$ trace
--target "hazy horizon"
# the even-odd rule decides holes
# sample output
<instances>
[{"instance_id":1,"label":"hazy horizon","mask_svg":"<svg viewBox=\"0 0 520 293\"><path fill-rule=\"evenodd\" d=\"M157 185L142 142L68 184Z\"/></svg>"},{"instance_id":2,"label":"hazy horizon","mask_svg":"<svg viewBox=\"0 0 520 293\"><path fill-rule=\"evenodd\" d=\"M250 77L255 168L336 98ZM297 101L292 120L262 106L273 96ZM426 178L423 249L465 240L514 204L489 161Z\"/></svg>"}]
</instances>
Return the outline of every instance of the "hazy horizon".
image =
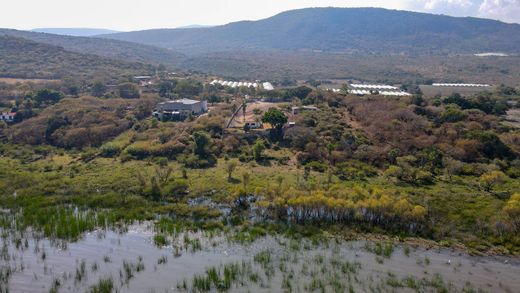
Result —
<instances>
[{"instance_id":1,"label":"hazy horizon","mask_svg":"<svg viewBox=\"0 0 520 293\"><path fill-rule=\"evenodd\" d=\"M254 0L250 1L226 0L214 1L198 0L182 3L165 3L161 0L150 0L145 3L133 0L127 1L117 0L109 2L98 0L92 0L88 2L71 3L64 0L52 0L46 1L22 0L5 4L0 14L0 27L26 30L46 28L71 28L78 29L85 28L106 29L120 31L126 31L165 28L175 28L195 25L214 26L242 20L257 20L266 18L288 10L315 7L370 7L405 10L448 15L453 16L469 16L499 20L510 23L520 23L520 0L404 0L390 1L372 0L366 1L354 0L350 1L334 0L310 0L294 1L286 0L278 1L270 0L264 1Z\"/></svg>"}]
</instances>

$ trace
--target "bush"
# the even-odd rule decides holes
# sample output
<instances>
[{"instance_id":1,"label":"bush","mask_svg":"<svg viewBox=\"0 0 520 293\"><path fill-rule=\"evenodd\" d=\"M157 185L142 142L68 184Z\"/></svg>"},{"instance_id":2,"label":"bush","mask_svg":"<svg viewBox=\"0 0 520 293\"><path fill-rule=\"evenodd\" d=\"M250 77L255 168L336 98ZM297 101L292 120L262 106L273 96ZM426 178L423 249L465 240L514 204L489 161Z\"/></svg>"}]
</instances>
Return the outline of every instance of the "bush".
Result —
<instances>
[{"instance_id":1,"label":"bush","mask_svg":"<svg viewBox=\"0 0 520 293\"><path fill-rule=\"evenodd\" d=\"M452 123L460 121L465 120L467 116L468 115L456 107L447 107L447 108L440 116L442 121Z\"/></svg>"},{"instance_id":2,"label":"bush","mask_svg":"<svg viewBox=\"0 0 520 293\"><path fill-rule=\"evenodd\" d=\"M178 158L178 161L182 163L188 168L207 168L212 167L216 164L216 160L215 156L211 155L209 155L205 158L203 159L196 155L190 154L191 155L182 156Z\"/></svg>"},{"instance_id":3,"label":"bush","mask_svg":"<svg viewBox=\"0 0 520 293\"><path fill-rule=\"evenodd\" d=\"M147 157L151 155L149 143L145 142L135 142L126 148L126 153L138 159L142 159Z\"/></svg>"},{"instance_id":4,"label":"bush","mask_svg":"<svg viewBox=\"0 0 520 293\"><path fill-rule=\"evenodd\" d=\"M121 151L121 149L119 145L115 143L108 143L101 146L100 151L100 155L104 157L114 157L119 155Z\"/></svg>"},{"instance_id":5,"label":"bush","mask_svg":"<svg viewBox=\"0 0 520 293\"><path fill-rule=\"evenodd\" d=\"M338 163L336 166L336 176L342 180L364 179L368 177L372 177L377 175L377 170L370 165L357 161L347 161L349 162Z\"/></svg>"},{"instance_id":6,"label":"bush","mask_svg":"<svg viewBox=\"0 0 520 293\"><path fill-rule=\"evenodd\" d=\"M320 172L325 172L328 168L328 166L324 163L316 161L313 161L306 164L305 165L306 168L311 168L309 169L315 171Z\"/></svg>"},{"instance_id":7,"label":"bush","mask_svg":"<svg viewBox=\"0 0 520 293\"><path fill-rule=\"evenodd\" d=\"M183 196L187 194L189 186L188 185L187 181L183 179L176 179L176 180L169 182L163 189L165 194L163 195L167 196L171 196L177 198L182 198Z\"/></svg>"}]
</instances>

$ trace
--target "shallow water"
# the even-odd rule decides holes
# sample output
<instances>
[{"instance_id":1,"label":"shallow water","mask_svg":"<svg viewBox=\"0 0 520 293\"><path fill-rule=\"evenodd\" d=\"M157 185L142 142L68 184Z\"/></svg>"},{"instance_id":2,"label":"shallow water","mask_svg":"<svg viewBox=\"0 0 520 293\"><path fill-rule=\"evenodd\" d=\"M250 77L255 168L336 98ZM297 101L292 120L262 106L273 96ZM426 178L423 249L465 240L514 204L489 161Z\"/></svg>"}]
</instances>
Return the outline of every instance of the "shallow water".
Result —
<instances>
[{"instance_id":1,"label":"shallow water","mask_svg":"<svg viewBox=\"0 0 520 293\"><path fill-rule=\"evenodd\" d=\"M390 291L407 292L434 292L440 282L448 291L459 292L462 288L492 292L520 292L520 266L518 258L473 257L462 253L444 249L438 250L429 250L413 247L407 256L403 247L396 246L389 257L370 252L366 241L333 241L323 244L313 244L308 240L297 241L267 236L245 245L230 241L223 235L212 237L199 233L186 234L191 239L199 239L201 250L185 244L184 235L175 238L169 246L159 248L154 245L152 224L130 225L128 232L98 231L86 234L81 240L68 244L66 248L60 248L46 239L38 241L32 239L16 247L14 241L4 240L9 252L0 260L1 266L10 266L14 271L8 284L9 292L48 292L55 280L60 280L59 292L85 292L102 278L111 278L116 289L120 292L182 292L178 285L186 282L190 292L194 275L204 275L207 268L232 263L251 263L249 273L259 276L259 280L253 280L245 277L234 283L230 291L247 292L317 291L322 286L328 292L348 292L347 288L359 292L386 292ZM413 280L436 280L414 290L405 285L403 279ZM254 255L269 251L270 260L263 264L254 261ZM345 273L338 264L360 265L358 271ZM131 278L127 277L124 267L125 262L134 269Z\"/></svg>"}]
</instances>

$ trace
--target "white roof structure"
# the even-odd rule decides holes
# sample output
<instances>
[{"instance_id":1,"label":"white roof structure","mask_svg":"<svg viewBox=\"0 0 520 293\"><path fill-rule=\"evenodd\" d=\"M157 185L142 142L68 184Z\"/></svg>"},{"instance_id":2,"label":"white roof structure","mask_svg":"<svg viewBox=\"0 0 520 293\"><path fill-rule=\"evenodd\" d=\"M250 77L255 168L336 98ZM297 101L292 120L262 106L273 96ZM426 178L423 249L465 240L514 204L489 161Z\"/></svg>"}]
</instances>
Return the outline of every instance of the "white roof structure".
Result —
<instances>
[{"instance_id":1,"label":"white roof structure","mask_svg":"<svg viewBox=\"0 0 520 293\"><path fill-rule=\"evenodd\" d=\"M393 90L397 90L398 88L393 86L387 85L368 84L350 84L350 87L357 89L380 89Z\"/></svg>"},{"instance_id":2,"label":"white roof structure","mask_svg":"<svg viewBox=\"0 0 520 293\"><path fill-rule=\"evenodd\" d=\"M228 86L233 88L240 87L253 87L257 88L259 84L255 83L246 81L240 82L230 81L218 80L214 80L210 82L210 85L214 85L218 84L224 86Z\"/></svg>"},{"instance_id":3,"label":"white roof structure","mask_svg":"<svg viewBox=\"0 0 520 293\"><path fill-rule=\"evenodd\" d=\"M274 90L274 89L273 85L269 82L264 82L262 85L263 89L266 90L271 91L269 90Z\"/></svg>"},{"instance_id":4,"label":"white roof structure","mask_svg":"<svg viewBox=\"0 0 520 293\"><path fill-rule=\"evenodd\" d=\"M441 87L490 87L490 85L488 84L475 84L467 83L469 84L461 83L434 83L431 85Z\"/></svg>"},{"instance_id":5,"label":"white roof structure","mask_svg":"<svg viewBox=\"0 0 520 293\"><path fill-rule=\"evenodd\" d=\"M349 90L349 93L359 95L368 95L372 93L368 90Z\"/></svg>"},{"instance_id":6,"label":"white roof structure","mask_svg":"<svg viewBox=\"0 0 520 293\"><path fill-rule=\"evenodd\" d=\"M342 90L338 88L323 88L326 90L331 92L338 93Z\"/></svg>"},{"instance_id":7,"label":"white roof structure","mask_svg":"<svg viewBox=\"0 0 520 293\"><path fill-rule=\"evenodd\" d=\"M411 94L403 91L376 91L379 95L386 96L411 96ZM374 93L369 90L349 90L349 93L357 95L370 95Z\"/></svg>"},{"instance_id":8,"label":"white roof structure","mask_svg":"<svg viewBox=\"0 0 520 293\"><path fill-rule=\"evenodd\" d=\"M481 57L508 57L509 55L505 53L495 52L487 52L485 53L480 53L474 54L474 56Z\"/></svg>"}]
</instances>

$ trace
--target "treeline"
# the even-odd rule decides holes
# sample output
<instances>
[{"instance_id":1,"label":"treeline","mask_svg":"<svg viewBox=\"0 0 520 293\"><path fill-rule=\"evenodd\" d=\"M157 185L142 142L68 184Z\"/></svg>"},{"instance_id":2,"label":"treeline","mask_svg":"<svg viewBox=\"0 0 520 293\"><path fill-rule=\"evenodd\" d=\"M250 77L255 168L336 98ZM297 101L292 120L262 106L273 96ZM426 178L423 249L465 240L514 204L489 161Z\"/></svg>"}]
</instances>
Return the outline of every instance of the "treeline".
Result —
<instances>
[{"instance_id":1,"label":"treeline","mask_svg":"<svg viewBox=\"0 0 520 293\"><path fill-rule=\"evenodd\" d=\"M376 227L382 228L388 231L407 231L411 233L424 233L426 228L427 209L423 206L411 204L405 197L394 196L380 190L375 190L371 192L355 193L343 192L335 190L325 191L313 191L311 195L305 192L289 190L282 196L275 199L273 204L267 206L277 211L278 215L298 223L324 224L324 223L353 225L358 224L369 228Z\"/></svg>"}]
</instances>

